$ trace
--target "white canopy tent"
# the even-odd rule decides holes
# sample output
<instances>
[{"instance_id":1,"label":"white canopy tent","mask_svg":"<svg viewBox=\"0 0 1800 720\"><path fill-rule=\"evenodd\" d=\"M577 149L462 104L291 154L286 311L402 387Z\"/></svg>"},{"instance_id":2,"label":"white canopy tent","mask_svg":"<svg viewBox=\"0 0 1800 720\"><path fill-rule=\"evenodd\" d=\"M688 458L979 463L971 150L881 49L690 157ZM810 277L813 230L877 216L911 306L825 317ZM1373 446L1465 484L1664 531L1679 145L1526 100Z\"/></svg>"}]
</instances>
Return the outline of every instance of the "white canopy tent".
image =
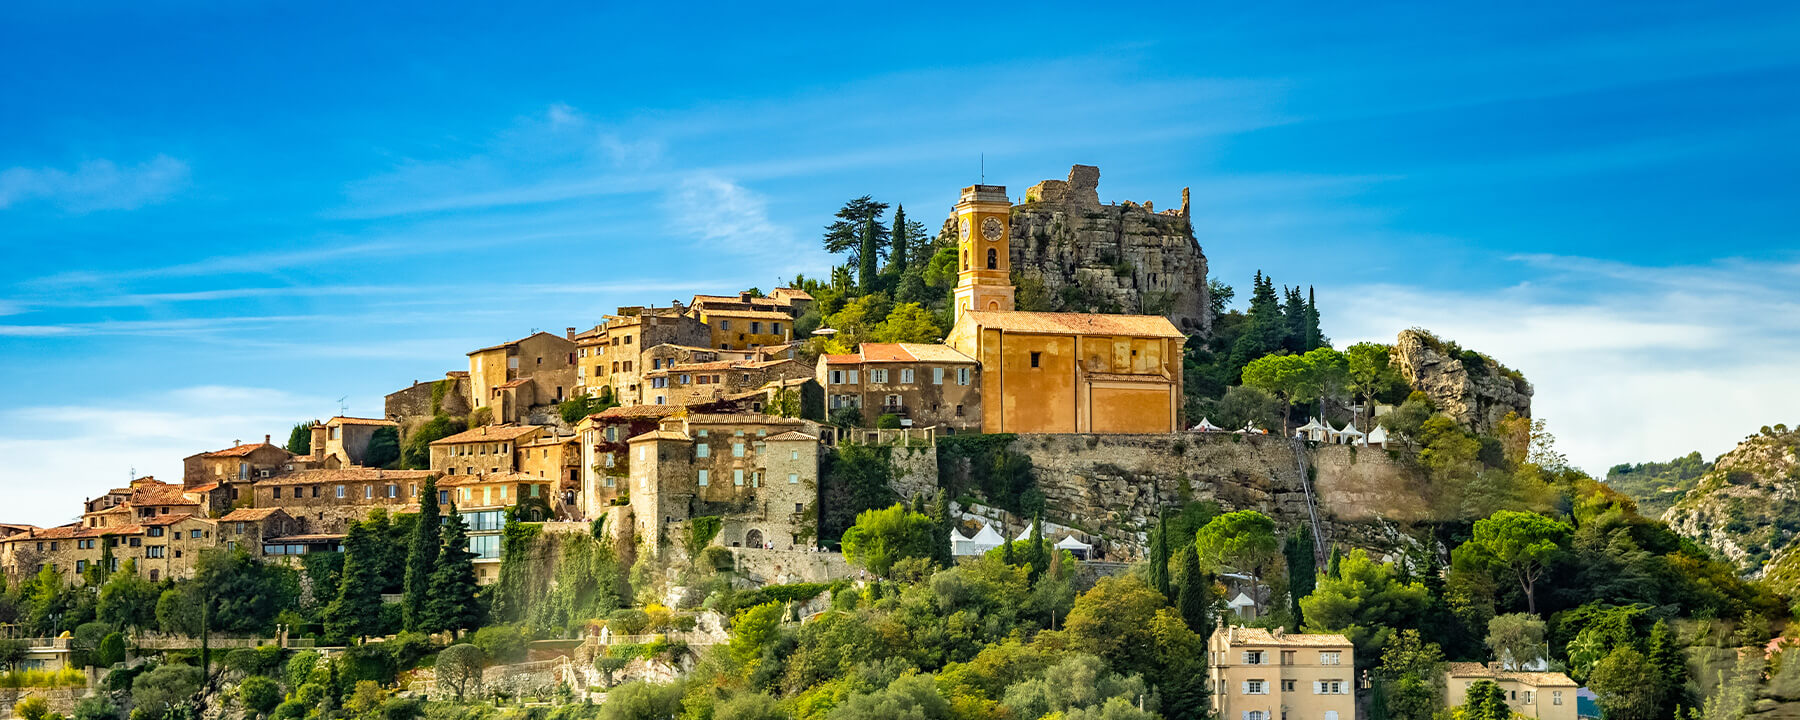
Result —
<instances>
[{"instance_id":1,"label":"white canopy tent","mask_svg":"<svg viewBox=\"0 0 1800 720\"><path fill-rule=\"evenodd\" d=\"M1325 442L1330 441L1333 430L1329 425L1323 424L1316 418L1310 418L1308 424L1296 429L1296 437L1303 437L1308 440L1318 442Z\"/></svg>"},{"instance_id":2,"label":"white canopy tent","mask_svg":"<svg viewBox=\"0 0 1800 720\"><path fill-rule=\"evenodd\" d=\"M1062 550L1070 551L1077 559L1086 560L1090 559L1092 546L1075 538L1071 535L1056 543L1055 548Z\"/></svg>"},{"instance_id":3,"label":"white canopy tent","mask_svg":"<svg viewBox=\"0 0 1800 720\"><path fill-rule=\"evenodd\" d=\"M949 529L952 551L954 556L964 556L976 554L972 550L973 540L965 536L959 531L954 528Z\"/></svg>"},{"instance_id":4,"label":"white canopy tent","mask_svg":"<svg viewBox=\"0 0 1800 720\"><path fill-rule=\"evenodd\" d=\"M1382 426L1378 425L1366 435L1366 443L1369 445L1377 445L1385 449L1389 440L1389 436L1386 430Z\"/></svg>"},{"instance_id":5,"label":"white canopy tent","mask_svg":"<svg viewBox=\"0 0 1800 720\"><path fill-rule=\"evenodd\" d=\"M1238 595L1230 600L1227 605L1232 611L1242 617L1249 618L1254 618L1256 615L1256 603L1247 594L1240 592Z\"/></svg>"},{"instance_id":6,"label":"white canopy tent","mask_svg":"<svg viewBox=\"0 0 1800 720\"><path fill-rule=\"evenodd\" d=\"M981 555L1000 546L1005 543L1005 538L985 524L968 543L966 547L966 553L957 553L963 555Z\"/></svg>"},{"instance_id":7,"label":"white canopy tent","mask_svg":"<svg viewBox=\"0 0 1800 720\"><path fill-rule=\"evenodd\" d=\"M1199 423L1189 430L1195 432L1225 432L1224 429L1209 422L1209 420L1203 417Z\"/></svg>"},{"instance_id":8,"label":"white canopy tent","mask_svg":"<svg viewBox=\"0 0 1800 720\"><path fill-rule=\"evenodd\" d=\"M1364 444L1366 435L1357 429L1353 421L1340 430L1336 431L1336 441L1342 444Z\"/></svg>"}]
</instances>

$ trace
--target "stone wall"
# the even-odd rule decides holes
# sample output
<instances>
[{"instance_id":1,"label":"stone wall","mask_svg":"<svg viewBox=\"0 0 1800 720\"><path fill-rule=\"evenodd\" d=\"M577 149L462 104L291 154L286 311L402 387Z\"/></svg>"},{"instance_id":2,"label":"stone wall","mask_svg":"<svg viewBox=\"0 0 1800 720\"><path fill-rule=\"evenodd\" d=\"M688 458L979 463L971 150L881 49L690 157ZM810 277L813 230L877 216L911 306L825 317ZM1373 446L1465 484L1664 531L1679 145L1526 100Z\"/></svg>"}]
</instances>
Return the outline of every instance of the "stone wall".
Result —
<instances>
[{"instance_id":1,"label":"stone wall","mask_svg":"<svg viewBox=\"0 0 1800 720\"><path fill-rule=\"evenodd\" d=\"M4 712L6 717L12 717L13 706L28 697L37 696L45 699L51 712L66 716L71 715L78 700L92 693L88 687L75 688L58 687L56 688L10 688L0 689L0 707Z\"/></svg>"},{"instance_id":2,"label":"stone wall","mask_svg":"<svg viewBox=\"0 0 1800 720\"><path fill-rule=\"evenodd\" d=\"M1008 449L1030 457L1038 488L1046 497L1046 520L1077 528L1091 535L1106 560L1129 560L1137 557L1159 510L1194 501L1214 501L1227 511L1250 509L1270 514L1283 529L1311 523L1294 445L1281 437L1228 434L1179 433L1147 435L1020 435ZM1309 444L1307 451L1322 529L1327 542L1379 549L1392 548L1397 535L1425 511L1413 488L1423 480L1417 471L1380 448Z\"/></svg>"},{"instance_id":3,"label":"stone wall","mask_svg":"<svg viewBox=\"0 0 1800 720\"><path fill-rule=\"evenodd\" d=\"M935 447L892 447L889 463L893 473L890 485L902 498L909 500L916 495L933 496L938 486L938 474L937 451Z\"/></svg>"},{"instance_id":4,"label":"stone wall","mask_svg":"<svg viewBox=\"0 0 1800 720\"><path fill-rule=\"evenodd\" d=\"M822 583L854 576L858 573L840 553L778 550L733 547L729 549L734 559L736 572L741 579L757 585L798 583L803 582Z\"/></svg>"},{"instance_id":5,"label":"stone wall","mask_svg":"<svg viewBox=\"0 0 1800 720\"><path fill-rule=\"evenodd\" d=\"M1095 166L1075 165L1066 180L1047 180L1027 190L1025 202L1012 208L1010 243L1011 264L1027 285L1041 281L1051 311L1163 314L1185 332L1204 335L1211 330L1210 297L1207 285L1207 261L1193 232L1187 209L1187 190L1183 190L1183 207L1157 212L1151 202L1102 204L1097 193L1100 171ZM955 236L954 217L945 228ZM1030 304L1021 292L1021 309Z\"/></svg>"}]
</instances>

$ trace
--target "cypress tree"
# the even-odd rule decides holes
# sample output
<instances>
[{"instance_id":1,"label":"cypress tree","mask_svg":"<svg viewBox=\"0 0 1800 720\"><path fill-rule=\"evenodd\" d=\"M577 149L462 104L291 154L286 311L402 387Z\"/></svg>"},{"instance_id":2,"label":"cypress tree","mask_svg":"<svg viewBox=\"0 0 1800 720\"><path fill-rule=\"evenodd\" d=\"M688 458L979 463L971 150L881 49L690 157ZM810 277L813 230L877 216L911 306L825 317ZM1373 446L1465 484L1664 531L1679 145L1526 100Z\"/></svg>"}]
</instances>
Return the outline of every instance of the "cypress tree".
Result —
<instances>
[{"instance_id":1,"label":"cypress tree","mask_svg":"<svg viewBox=\"0 0 1800 720\"><path fill-rule=\"evenodd\" d=\"M908 245L911 241L908 231L903 205L897 205L891 232L892 249L890 253L890 267L898 273L902 273L906 270L908 262Z\"/></svg>"},{"instance_id":2,"label":"cypress tree","mask_svg":"<svg viewBox=\"0 0 1800 720\"><path fill-rule=\"evenodd\" d=\"M422 495L419 499L420 511L411 537L405 571L402 609L405 629L418 631L423 620L425 604L430 594L431 577L437 565L440 547L440 517L435 476L429 476L425 482Z\"/></svg>"},{"instance_id":3,"label":"cypress tree","mask_svg":"<svg viewBox=\"0 0 1800 720\"><path fill-rule=\"evenodd\" d=\"M1320 318L1316 304L1315 290L1309 285L1307 294L1306 313L1306 349L1309 351L1323 346L1323 337L1320 331Z\"/></svg>"},{"instance_id":4,"label":"cypress tree","mask_svg":"<svg viewBox=\"0 0 1800 720\"><path fill-rule=\"evenodd\" d=\"M365 523L352 523L344 543L344 557L338 596L326 609L325 625L328 635L341 638L360 638L373 634L378 629L381 613L380 592L383 580L380 574L379 549L371 537L371 532Z\"/></svg>"},{"instance_id":5,"label":"cypress tree","mask_svg":"<svg viewBox=\"0 0 1800 720\"><path fill-rule=\"evenodd\" d=\"M940 488L935 497L932 513L938 535L934 544L934 558L941 567L948 568L953 566L955 562L951 536L956 524L950 516L947 493Z\"/></svg>"},{"instance_id":6,"label":"cypress tree","mask_svg":"<svg viewBox=\"0 0 1800 720\"><path fill-rule=\"evenodd\" d=\"M1044 546L1043 527L1041 512L1035 515L1029 539L1029 545L1026 558L1030 568L1027 579L1034 580L1044 570L1047 564L1047 559Z\"/></svg>"},{"instance_id":7,"label":"cypress tree","mask_svg":"<svg viewBox=\"0 0 1800 720\"><path fill-rule=\"evenodd\" d=\"M1232 384L1238 383L1242 367L1249 362L1282 348L1288 332L1280 301L1271 280L1258 271L1254 280L1253 289L1247 314L1248 325L1233 345L1231 357L1234 370L1231 379Z\"/></svg>"},{"instance_id":8,"label":"cypress tree","mask_svg":"<svg viewBox=\"0 0 1800 720\"><path fill-rule=\"evenodd\" d=\"M1659 619L1652 628L1647 641L1647 655L1656 673L1662 692L1660 717L1677 717L1679 707L1690 704L1686 689L1688 677L1687 666L1680 647L1670 631L1665 621Z\"/></svg>"},{"instance_id":9,"label":"cypress tree","mask_svg":"<svg viewBox=\"0 0 1800 720\"><path fill-rule=\"evenodd\" d=\"M1166 598L1172 598L1171 586L1168 567L1171 558L1167 538L1167 529L1166 516L1159 514L1158 525L1153 534L1150 551L1149 568L1151 585Z\"/></svg>"},{"instance_id":10,"label":"cypress tree","mask_svg":"<svg viewBox=\"0 0 1800 720\"><path fill-rule=\"evenodd\" d=\"M1303 525L1288 537L1284 548L1289 580L1289 603L1290 621L1288 626L1289 632L1298 632L1303 623L1302 611L1299 601L1312 593L1316 585L1316 561L1313 554L1313 540L1310 527Z\"/></svg>"},{"instance_id":11,"label":"cypress tree","mask_svg":"<svg viewBox=\"0 0 1800 720\"><path fill-rule=\"evenodd\" d=\"M1177 601L1178 610L1189 628L1204 639L1210 636L1211 628L1210 608L1213 602L1213 577L1200 569L1196 550L1191 545L1184 548L1180 557L1182 576Z\"/></svg>"},{"instance_id":12,"label":"cypress tree","mask_svg":"<svg viewBox=\"0 0 1800 720\"><path fill-rule=\"evenodd\" d=\"M303 422L293 426L290 432L290 436L284 448L295 455L309 455L311 451L311 422Z\"/></svg>"},{"instance_id":13,"label":"cypress tree","mask_svg":"<svg viewBox=\"0 0 1800 720\"><path fill-rule=\"evenodd\" d=\"M866 219L860 242L860 250L858 260L858 287L865 294L874 292L877 269L879 246L878 226L876 217L872 215Z\"/></svg>"},{"instance_id":14,"label":"cypress tree","mask_svg":"<svg viewBox=\"0 0 1800 720\"><path fill-rule=\"evenodd\" d=\"M466 525L453 504L444 523L439 561L431 579L431 593L426 605L426 629L432 632L471 630L481 623L481 615L476 599L477 588L473 564L474 554L467 549Z\"/></svg>"},{"instance_id":15,"label":"cypress tree","mask_svg":"<svg viewBox=\"0 0 1800 720\"><path fill-rule=\"evenodd\" d=\"M1332 578L1341 578L1341 571L1342 553L1338 547L1333 546L1327 563L1326 574Z\"/></svg>"},{"instance_id":16,"label":"cypress tree","mask_svg":"<svg viewBox=\"0 0 1800 720\"><path fill-rule=\"evenodd\" d=\"M1283 347L1295 353L1304 353L1307 349L1307 316L1305 300L1301 294L1299 287L1283 287L1284 305L1282 310L1285 332Z\"/></svg>"}]
</instances>

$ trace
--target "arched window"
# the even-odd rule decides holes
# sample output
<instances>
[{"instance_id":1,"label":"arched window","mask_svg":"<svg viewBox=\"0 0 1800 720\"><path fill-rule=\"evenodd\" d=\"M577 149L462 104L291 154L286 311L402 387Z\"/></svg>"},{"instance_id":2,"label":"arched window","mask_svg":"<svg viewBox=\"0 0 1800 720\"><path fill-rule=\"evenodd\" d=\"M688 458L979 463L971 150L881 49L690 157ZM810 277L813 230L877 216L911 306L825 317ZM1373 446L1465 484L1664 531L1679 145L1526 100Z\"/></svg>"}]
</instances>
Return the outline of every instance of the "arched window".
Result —
<instances>
[{"instance_id":1,"label":"arched window","mask_svg":"<svg viewBox=\"0 0 1800 720\"><path fill-rule=\"evenodd\" d=\"M990 248L987 252L987 269L994 270L998 269L997 266L997 250Z\"/></svg>"},{"instance_id":2,"label":"arched window","mask_svg":"<svg viewBox=\"0 0 1800 720\"><path fill-rule=\"evenodd\" d=\"M962 260L962 270L967 271L969 268L969 262L967 257L968 253L965 249L961 254Z\"/></svg>"},{"instance_id":3,"label":"arched window","mask_svg":"<svg viewBox=\"0 0 1800 720\"><path fill-rule=\"evenodd\" d=\"M752 529L747 532L745 539L745 545L749 547L762 548L764 543L763 535L760 530Z\"/></svg>"}]
</instances>

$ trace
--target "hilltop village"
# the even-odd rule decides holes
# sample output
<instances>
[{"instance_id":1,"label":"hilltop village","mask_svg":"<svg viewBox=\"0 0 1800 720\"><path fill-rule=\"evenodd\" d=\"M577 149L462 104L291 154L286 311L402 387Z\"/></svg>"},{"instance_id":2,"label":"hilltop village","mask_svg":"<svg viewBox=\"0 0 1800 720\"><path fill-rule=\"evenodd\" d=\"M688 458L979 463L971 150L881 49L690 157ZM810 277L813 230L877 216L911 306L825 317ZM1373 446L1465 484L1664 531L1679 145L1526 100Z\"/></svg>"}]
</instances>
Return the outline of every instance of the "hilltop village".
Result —
<instances>
[{"instance_id":1,"label":"hilltop village","mask_svg":"<svg viewBox=\"0 0 1800 720\"><path fill-rule=\"evenodd\" d=\"M1572 719L1596 701L1614 718L1684 717L1695 708L1800 696L1800 661L1780 663L1788 600L1638 511L1636 501L1567 465L1531 409L1532 385L1495 359L1415 327L1388 343L1331 347L1311 291L1255 275L1245 311L1227 310L1236 290L1210 277L1187 207L1099 202L1098 169L1082 165L1013 199L1001 185L965 186L937 234L866 196L848 201L825 232L826 249L847 257L826 279L634 307L446 358L447 372L388 393L382 417L329 417L243 443L186 456L180 480L140 477L89 498L69 525L0 524L2 678L0 702L24 705L23 686L82 716L215 717L225 709L283 720L365 718L589 718L1080 720L1505 717ZM1769 457L1792 457L1786 427L1766 431ZM219 671L210 659L219 642L238 643Z\"/></svg>"}]
</instances>

